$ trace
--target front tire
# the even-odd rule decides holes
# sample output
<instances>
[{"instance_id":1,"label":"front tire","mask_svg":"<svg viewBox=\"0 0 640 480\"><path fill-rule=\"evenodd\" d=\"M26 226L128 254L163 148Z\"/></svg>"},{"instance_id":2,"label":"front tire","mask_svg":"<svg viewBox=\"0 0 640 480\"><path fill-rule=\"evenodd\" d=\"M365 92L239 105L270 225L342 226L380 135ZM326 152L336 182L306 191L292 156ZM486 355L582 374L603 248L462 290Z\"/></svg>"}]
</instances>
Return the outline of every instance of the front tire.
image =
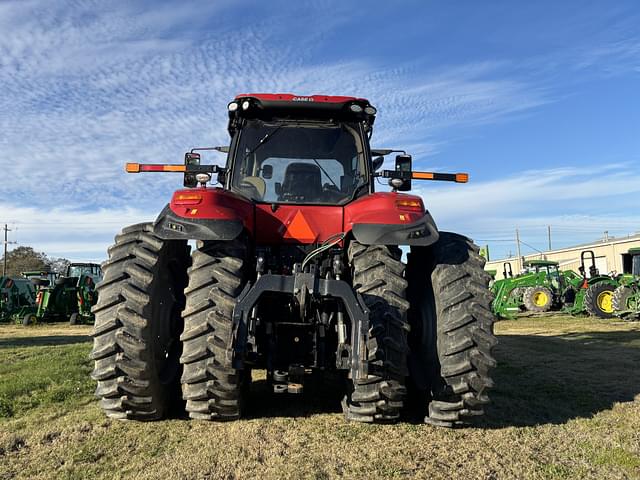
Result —
<instances>
[{"instance_id":1,"label":"front tire","mask_svg":"<svg viewBox=\"0 0 640 480\"><path fill-rule=\"evenodd\" d=\"M551 309L553 302L553 294L549 288L542 286L536 286L534 287L529 287L524 290L523 297L523 302L527 311L534 312L546 312Z\"/></svg>"},{"instance_id":2,"label":"front tire","mask_svg":"<svg viewBox=\"0 0 640 480\"><path fill-rule=\"evenodd\" d=\"M183 364L182 387L183 398L186 402L186 409L191 418L209 420L232 420L241 417L245 393L243 388L250 379L250 371L240 371L224 365L224 360L232 355L233 345L233 310L246 282L245 268L246 246L242 240L220 242L205 242L193 253L192 266L189 270L189 282L186 292L186 307L183 313L185 327L181 339L183 343L183 354L179 361Z\"/></svg>"},{"instance_id":3,"label":"front tire","mask_svg":"<svg viewBox=\"0 0 640 480\"><path fill-rule=\"evenodd\" d=\"M466 237L442 231L439 239L433 246L413 248L408 261L409 297L411 305L409 316L411 328L410 342L411 354L409 360L411 405L426 423L438 426L451 427L463 425L473 417L484 414L483 407L490 402L486 391L494 385L489 372L496 364L492 351L498 341L493 333L494 316L491 311L492 295L488 289L489 276L483 269L485 259L478 254L479 249Z\"/></svg>"},{"instance_id":4,"label":"front tire","mask_svg":"<svg viewBox=\"0 0 640 480\"><path fill-rule=\"evenodd\" d=\"M406 392L405 379L408 373L407 366L408 345L407 338L409 327L406 315L409 305L406 296L407 281L403 278L405 267L401 260L401 250L394 246L375 245L367 246L352 240L348 250L349 262L352 267L353 287L362 297L369 310L369 336L366 350L368 366L368 377L351 383L348 393L343 401L343 410L348 420L372 423L394 421L399 418Z\"/></svg>"},{"instance_id":5,"label":"front tire","mask_svg":"<svg viewBox=\"0 0 640 480\"><path fill-rule=\"evenodd\" d=\"M100 399L100 405L108 417L119 419L154 420L165 417L179 401L180 353L182 348L178 338L182 330L181 311L184 307L184 291L187 281L186 271L190 261L187 241L166 241L155 236L150 222L126 227L115 239L115 244L108 249L109 258L102 266L104 277L97 287L99 298L95 308L94 344L91 356L96 365L91 375L98 383L95 393Z\"/></svg>"},{"instance_id":6,"label":"front tire","mask_svg":"<svg viewBox=\"0 0 640 480\"><path fill-rule=\"evenodd\" d=\"M584 297L584 307L590 316L596 316L600 318L608 319L613 317L614 310L613 305L613 300L615 287L605 282L601 282L589 286Z\"/></svg>"}]
</instances>

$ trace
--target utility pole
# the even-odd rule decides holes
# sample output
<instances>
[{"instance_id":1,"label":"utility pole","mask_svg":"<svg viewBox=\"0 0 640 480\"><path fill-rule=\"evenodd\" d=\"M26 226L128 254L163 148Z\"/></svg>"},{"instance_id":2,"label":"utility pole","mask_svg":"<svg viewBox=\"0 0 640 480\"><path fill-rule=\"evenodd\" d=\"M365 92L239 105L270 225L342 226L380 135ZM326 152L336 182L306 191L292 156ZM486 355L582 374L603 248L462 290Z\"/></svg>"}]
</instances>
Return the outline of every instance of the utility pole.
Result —
<instances>
[{"instance_id":1,"label":"utility pole","mask_svg":"<svg viewBox=\"0 0 640 480\"><path fill-rule=\"evenodd\" d=\"M516 233L516 243L517 249L518 263L517 263L519 267L518 272L518 274L522 271L523 267L521 254L519 230L516 227L515 235Z\"/></svg>"},{"instance_id":2,"label":"utility pole","mask_svg":"<svg viewBox=\"0 0 640 480\"><path fill-rule=\"evenodd\" d=\"M550 251L552 250L551 235L551 226L549 225L547 226L548 240L548 250Z\"/></svg>"},{"instance_id":3,"label":"utility pole","mask_svg":"<svg viewBox=\"0 0 640 480\"><path fill-rule=\"evenodd\" d=\"M3 276L6 276L7 262L7 257L8 237L8 232L12 230L8 229L8 225L6 223L3 228L4 232L4 245L3 266Z\"/></svg>"}]
</instances>

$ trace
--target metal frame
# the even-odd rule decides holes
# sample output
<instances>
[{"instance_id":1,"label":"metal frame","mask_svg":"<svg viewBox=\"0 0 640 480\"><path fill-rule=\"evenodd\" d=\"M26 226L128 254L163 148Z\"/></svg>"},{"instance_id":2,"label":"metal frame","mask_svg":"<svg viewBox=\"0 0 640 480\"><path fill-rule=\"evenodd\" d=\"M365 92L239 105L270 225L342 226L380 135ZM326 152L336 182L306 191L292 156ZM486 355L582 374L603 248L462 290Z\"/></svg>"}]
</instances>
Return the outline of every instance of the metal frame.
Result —
<instances>
[{"instance_id":1,"label":"metal frame","mask_svg":"<svg viewBox=\"0 0 640 480\"><path fill-rule=\"evenodd\" d=\"M368 374L366 349L369 329L369 310L360 294L353 291L350 285L342 280L320 278L314 267L308 272L297 271L290 275L262 274L254 284L248 283L243 290L233 311L233 328L232 345L227 345L230 356L224 359L225 365L242 370L248 344L254 344L255 324L250 314L264 292L275 292L291 294L297 298L303 308L309 297L329 297L342 300L351 323L351 345L339 345L337 355L338 368L351 369L352 379L366 378Z\"/></svg>"}]
</instances>

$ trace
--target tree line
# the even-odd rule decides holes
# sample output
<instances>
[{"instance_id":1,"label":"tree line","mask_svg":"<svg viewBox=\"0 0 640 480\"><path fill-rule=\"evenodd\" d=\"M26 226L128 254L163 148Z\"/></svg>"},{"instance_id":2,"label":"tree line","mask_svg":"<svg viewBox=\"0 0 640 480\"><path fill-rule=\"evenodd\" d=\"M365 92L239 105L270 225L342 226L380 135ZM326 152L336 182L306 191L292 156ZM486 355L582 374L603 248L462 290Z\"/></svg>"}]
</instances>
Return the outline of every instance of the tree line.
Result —
<instances>
[{"instance_id":1,"label":"tree line","mask_svg":"<svg viewBox=\"0 0 640 480\"><path fill-rule=\"evenodd\" d=\"M24 246L20 246L6 253L7 276L17 276L26 271L52 271L60 273L64 273L67 267L70 263L69 259L56 257L48 257L45 253L36 251L32 247ZM0 269L4 263L4 256L0 260Z\"/></svg>"}]
</instances>

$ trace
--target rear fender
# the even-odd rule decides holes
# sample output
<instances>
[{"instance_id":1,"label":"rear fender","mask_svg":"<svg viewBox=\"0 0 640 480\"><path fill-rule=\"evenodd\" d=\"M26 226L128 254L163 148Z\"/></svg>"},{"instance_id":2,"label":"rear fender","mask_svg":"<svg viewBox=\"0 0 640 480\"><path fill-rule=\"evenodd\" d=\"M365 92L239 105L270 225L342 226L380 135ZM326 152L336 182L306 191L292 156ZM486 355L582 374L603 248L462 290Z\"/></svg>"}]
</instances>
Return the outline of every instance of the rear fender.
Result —
<instances>
[{"instance_id":1,"label":"rear fender","mask_svg":"<svg viewBox=\"0 0 640 480\"><path fill-rule=\"evenodd\" d=\"M439 236L436 224L429 212L425 210L420 196L393 193L378 193L364 197L350 204L345 207L345 231L351 230L354 239L363 244L370 245L382 244L392 245L429 246L436 242ZM418 206L411 209L399 206L403 202L413 202Z\"/></svg>"},{"instance_id":2,"label":"rear fender","mask_svg":"<svg viewBox=\"0 0 640 480\"><path fill-rule=\"evenodd\" d=\"M243 230L253 233L254 225L254 206L244 198L227 191L218 188L210 189L179 190L174 193L171 203L164 208L153 224L154 232L158 237L167 240L216 240L225 241L232 240L239 236Z\"/></svg>"}]
</instances>

